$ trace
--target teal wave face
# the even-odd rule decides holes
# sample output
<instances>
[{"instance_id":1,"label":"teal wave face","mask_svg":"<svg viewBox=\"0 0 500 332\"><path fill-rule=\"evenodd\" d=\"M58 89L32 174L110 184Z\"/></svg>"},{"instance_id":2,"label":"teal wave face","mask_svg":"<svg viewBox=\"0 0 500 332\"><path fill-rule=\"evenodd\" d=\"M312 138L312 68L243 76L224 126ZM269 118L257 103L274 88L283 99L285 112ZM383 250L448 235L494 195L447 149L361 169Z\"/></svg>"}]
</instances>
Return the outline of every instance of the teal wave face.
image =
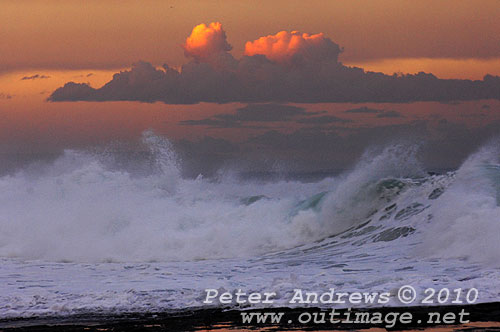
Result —
<instances>
[{"instance_id":1,"label":"teal wave face","mask_svg":"<svg viewBox=\"0 0 500 332\"><path fill-rule=\"evenodd\" d=\"M253 196L245 197L240 199L240 203L244 205L248 206L262 199L266 199L268 197L264 195L255 195Z\"/></svg>"},{"instance_id":2,"label":"teal wave face","mask_svg":"<svg viewBox=\"0 0 500 332\"><path fill-rule=\"evenodd\" d=\"M292 217L296 215L301 211L311 210L315 211L319 211L321 207L321 203L328 192L329 191L323 191L312 196L307 199L301 201L297 203L297 204L293 209L290 215Z\"/></svg>"},{"instance_id":3,"label":"teal wave face","mask_svg":"<svg viewBox=\"0 0 500 332\"><path fill-rule=\"evenodd\" d=\"M484 164L486 165L482 165L482 169L486 172L486 176L490 181L491 184L495 190L496 196L496 201L498 206L500 206L500 165L488 164Z\"/></svg>"}]
</instances>

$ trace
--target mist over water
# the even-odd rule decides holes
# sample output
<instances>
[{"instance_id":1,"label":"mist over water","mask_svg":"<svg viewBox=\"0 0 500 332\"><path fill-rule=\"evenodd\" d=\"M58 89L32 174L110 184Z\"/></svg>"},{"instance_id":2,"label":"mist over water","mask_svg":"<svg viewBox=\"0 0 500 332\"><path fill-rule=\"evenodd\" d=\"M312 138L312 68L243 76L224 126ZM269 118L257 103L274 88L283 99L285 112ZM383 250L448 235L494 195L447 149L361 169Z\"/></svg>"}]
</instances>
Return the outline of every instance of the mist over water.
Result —
<instances>
[{"instance_id":1,"label":"mist over water","mask_svg":"<svg viewBox=\"0 0 500 332\"><path fill-rule=\"evenodd\" d=\"M320 241L335 241L362 225L348 244L369 248L372 243L382 240L402 253L410 253L406 243L417 242L423 244L418 254L424 256L461 257L490 262L498 261L500 225L498 145L491 144L470 157L457 172L432 176L426 174L415 157L418 147L396 144L366 152L352 171L316 182L242 180L231 172L219 174L218 179L187 179L181 177L181 163L169 141L148 131L143 134L143 144L149 150L146 158L124 162L110 151L97 153L68 150L53 162L39 167L27 167L0 179L0 256L22 259L38 259L61 262L134 262L171 261L249 257L283 251ZM393 240L407 238L404 242Z\"/></svg>"},{"instance_id":2,"label":"mist over water","mask_svg":"<svg viewBox=\"0 0 500 332\"><path fill-rule=\"evenodd\" d=\"M423 254L441 257L455 257L459 256L482 262L489 265L500 266L500 142L497 138L468 158L453 176L452 182L430 211L433 218L431 225L425 235Z\"/></svg>"}]
</instances>

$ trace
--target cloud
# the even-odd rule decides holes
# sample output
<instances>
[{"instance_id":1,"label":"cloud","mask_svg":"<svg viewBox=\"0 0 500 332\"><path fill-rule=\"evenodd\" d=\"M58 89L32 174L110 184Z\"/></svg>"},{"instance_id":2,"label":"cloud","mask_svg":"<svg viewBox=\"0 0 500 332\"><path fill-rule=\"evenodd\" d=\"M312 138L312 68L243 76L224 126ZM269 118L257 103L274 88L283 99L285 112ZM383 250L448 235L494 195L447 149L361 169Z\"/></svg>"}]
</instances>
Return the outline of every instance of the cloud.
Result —
<instances>
[{"instance_id":1,"label":"cloud","mask_svg":"<svg viewBox=\"0 0 500 332\"><path fill-rule=\"evenodd\" d=\"M224 53L229 51L233 48L231 46L227 41L226 35L220 22L215 22L208 25L204 24L200 24L193 28L191 35L187 38L183 48L184 48L186 57L191 57L198 60L203 60L211 57L216 56L220 53Z\"/></svg>"},{"instance_id":2,"label":"cloud","mask_svg":"<svg viewBox=\"0 0 500 332\"><path fill-rule=\"evenodd\" d=\"M186 57L191 58L196 62L206 63L210 64L217 69L222 69L229 66L234 65L236 61L229 52L233 48L227 41L226 33L222 28L222 24L219 22L213 22L208 25L204 24L200 24L194 27L191 34L182 46Z\"/></svg>"},{"instance_id":3,"label":"cloud","mask_svg":"<svg viewBox=\"0 0 500 332\"><path fill-rule=\"evenodd\" d=\"M241 123L233 121L230 121L214 118L206 118L198 120L184 120L179 122L179 124L189 126L206 126L214 128L233 128L242 127Z\"/></svg>"},{"instance_id":4,"label":"cloud","mask_svg":"<svg viewBox=\"0 0 500 332\"><path fill-rule=\"evenodd\" d=\"M3 93L0 93L0 99L12 99L13 97L12 95Z\"/></svg>"},{"instance_id":5,"label":"cloud","mask_svg":"<svg viewBox=\"0 0 500 332\"><path fill-rule=\"evenodd\" d=\"M324 116L319 116L307 118L305 118L297 120L298 123L309 124L322 124L339 123L343 123L352 122L352 120L340 118L332 115L322 115Z\"/></svg>"},{"instance_id":6,"label":"cloud","mask_svg":"<svg viewBox=\"0 0 500 332\"><path fill-rule=\"evenodd\" d=\"M387 110L370 108L365 106L363 106L363 107L345 110L344 113L357 114L376 114L377 119L378 118L393 118L404 117L401 113L393 110Z\"/></svg>"},{"instance_id":7,"label":"cloud","mask_svg":"<svg viewBox=\"0 0 500 332\"><path fill-rule=\"evenodd\" d=\"M246 123L251 122L280 122L289 121L299 116L309 116L319 114L316 112L308 112L303 108L289 105L275 104L250 104L243 107L236 109L235 113L221 114L217 114L209 118L198 120L186 120L178 122L182 125L186 125L195 126L199 125L222 128L249 127ZM254 128L261 128L263 127L250 126Z\"/></svg>"},{"instance_id":8,"label":"cloud","mask_svg":"<svg viewBox=\"0 0 500 332\"><path fill-rule=\"evenodd\" d=\"M376 114L384 112L384 110L369 108L364 106L364 107L357 108L345 110L344 112L346 113L365 114Z\"/></svg>"},{"instance_id":9,"label":"cloud","mask_svg":"<svg viewBox=\"0 0 500 332\"><path fill-rule=\"evenodd\" d=\"M67 95L71 95L74 100L87 100L93 97L95 90L85 83L81 83L67 82L63 87L58 89L51 94L50 98L53 100L64 100Z\"/></svg>"},{"instance_id":10,"label":"cloud","mask_svg":"<svg viewBox=\"0 0 500 332\"><path fill-rule=\"evenodd\" d=\"M401 113L393 110L388 110L390 111L385 111L381 113L376 116L378 118L395 118L404 117Z\"/></svg>"},{"instance_id":11,"label":"cloud","mask_svg":"<svg viewBox=\"0 0 500 332\"><path fill-rule=\"evenodd\" d=\"M338 57L342 50L338 45L327 38L321 33L312 35L295 31L290 32L282 31L274 35L265 36L253 41L248 41L245 45L245 49L244 54L248 56L263 55L270 60L277 63L292 64L299 64L317 61L329 61L338 62Z\"/></svg>"},{"instance_id":12,"label":"cloud","mask_svg":"<svg viewBox=\"0 0 500 332\"><path fill-rule=\"evenodd\" d=\"M281 32L275 35L260 38L247 43L244 55L238 60L229 53L231 47L220 23L212 23L208 25L202 24L195 27L183 46L186 56L191 60L177 70L165 65L159 69L146 62L138 62L129 70L114 74L113 79L99 89L71 82L58 89L49 97L48 101L102 101L123 100L147 102L159 101L169 104L189 104L203 102L225 103L230 102L260 103L269 102L319 103L328 102L396 102L434 101L445 102L464 100L500 99L500 77L487 75L481 80L440 79L428 73L386 75L381 73L367 72L360 68L346 66L339 62L340 47L322 34L308 34L296 32Z\"/></svg>"},{"instance_id":13,"label":"cloud","mask_svg":"<svg viewBox=\"0 0 500 332\"><path fill-rule=\"evenodd\" d=\"M237 109L235 114L219 115L222 117L238 121L253 121L264 122L287 121L299 115L308 115L309 113L303 108L289 105L275 104L250 104Z\"/></svg>"},{"instance_id":14,"label":"cloud","mask_svg":"<svg viewBox=\"0 0 500 332\"><path fill-rule=\"evenodd\" d=\"M27 80L44 79L48 79L51 77L49 76L37 74L30 76L25 76L20 79L23 80Z\"/></svg>"}]
</instances>

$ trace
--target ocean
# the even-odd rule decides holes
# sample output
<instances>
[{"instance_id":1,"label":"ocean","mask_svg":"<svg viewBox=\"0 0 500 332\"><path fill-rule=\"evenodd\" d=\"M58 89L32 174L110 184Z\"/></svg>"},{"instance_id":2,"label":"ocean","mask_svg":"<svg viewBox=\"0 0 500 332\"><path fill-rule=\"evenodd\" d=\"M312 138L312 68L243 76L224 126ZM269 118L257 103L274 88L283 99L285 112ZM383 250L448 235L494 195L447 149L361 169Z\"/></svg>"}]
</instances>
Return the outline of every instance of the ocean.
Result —
<instances>
[{"instance_id":1,"label":"ocean","mask_svg":"<svg viewBox=\"0 0 500 332\"><path fill-rule=\"evenodd\" d=\"M402 285L412 285L421 299L425 297L427 288L448 289L452 295L459 294L466 305L465 294L474 289L478 291L477 302L492 302L500 300L500 155L498 142L492 142L468 157L458 169L438 174L427 172L416 159L418 147L405 144L395 144L368 150L351 170L311 180L307 175L302 179L244 177L232 170L221 170L215 176L188 178L182 176L182 166L172 144L164 138L147 131L142 137L149 157L125 162L112 151L67 150L55 160L20 168L0 178L0 317L7 318L138 312L160 312L211 307L254 308L264 304L204 304L206 290L277 293L273 306L295 306L289 302L296 289L321 293L333 289L344 292L389 292L390 299L387 305L401 305L395 293ZM456 298L451 296L444 301L435 300L430 305L450 304Z\"/></svg>"}]
</instances>

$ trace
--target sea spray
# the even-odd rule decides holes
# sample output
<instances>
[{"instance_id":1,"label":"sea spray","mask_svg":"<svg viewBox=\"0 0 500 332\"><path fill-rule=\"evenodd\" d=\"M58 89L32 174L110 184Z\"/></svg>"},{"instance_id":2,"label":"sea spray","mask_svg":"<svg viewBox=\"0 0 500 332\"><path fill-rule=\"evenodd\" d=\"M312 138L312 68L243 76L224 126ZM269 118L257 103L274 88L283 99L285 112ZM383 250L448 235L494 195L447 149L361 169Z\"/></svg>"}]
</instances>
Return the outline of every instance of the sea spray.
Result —
<instances>
[{"instance_id":1,"label":"sea spray","mask_svg":"<svg viewBox=\"0 0 500 332\"><path fill-rule=\"evenodd\" d=\"M256 257L304 250L315 247L361 248L369 253L381 243L402 253L414 253L413 244L420 244L428 250L416 250L422 256L466 257L482 261L481 248L488 248L488 260L497 259L498 209L495 187L490 180L495 179L495 161L489 161L487 166L472 167L470 160L455 173L431 176L425 175L416 158L417 147L398 144L387 146L377 153L367 152L352 171L312 183L296 181L263 181L242 180L235 176L219 176L218 180L202 178L190 179L181 177L181 162L167 139L148 131L142 136L146 154L136 162L150 165L137 174L128 168L137 158L127 163L111 162L113 151L104 153L68 150L51 164L23 169L12 175L0 177L0 256L55 261L88 262L131 262L176 261ZM475 185L460 185L473 173Z\"/></svg>"},{"instance_id":2,"label":"sea spray","mask_svg":"<svg viewBox=\"0 0 500 332\"><path fill-rule=\"evenodd\" d=\"M500 266L500 180L500 146L498 140L483 147L476 153L470 156L453 175L454 181L436 201L431 208L433 219L431 224L425 232L424 240L420 253L426 256L447 258L458 257Z\"/></svg>"},{"instance_id":3,"label":"sea spray","mask_svg":"<svg viewBox=\"0 0 500 332\"><path fill-rule=\"evenodd\" d=\"M347 292L387 292L393 294L403 283L415 287L417 294L424 294L426 289L461 289L465 295L472 289L479 290L478 302L497 301L500 276L498 249L498 150L490 146L471 156L458 170L444 174L426 175L415 161L415 147L396 144L380 148L377 153L368 152L352 171L315 182L254 180L242 180L232 172L220 172L218 178L181 178L182 163L167 140L147 132L140 152L125 153L115 145L101 152L68 150L53 162L24 168L9 176L0 177L0 314L3 318L26 316L114 313L189 310L200 307L204 289L226 291L240 289L250 292L272 292L276 294L275 306L289 306L295 289L323 293L333 288ZM391 297L388 306L402 304Z\"/></svg>"}]
</instances>

